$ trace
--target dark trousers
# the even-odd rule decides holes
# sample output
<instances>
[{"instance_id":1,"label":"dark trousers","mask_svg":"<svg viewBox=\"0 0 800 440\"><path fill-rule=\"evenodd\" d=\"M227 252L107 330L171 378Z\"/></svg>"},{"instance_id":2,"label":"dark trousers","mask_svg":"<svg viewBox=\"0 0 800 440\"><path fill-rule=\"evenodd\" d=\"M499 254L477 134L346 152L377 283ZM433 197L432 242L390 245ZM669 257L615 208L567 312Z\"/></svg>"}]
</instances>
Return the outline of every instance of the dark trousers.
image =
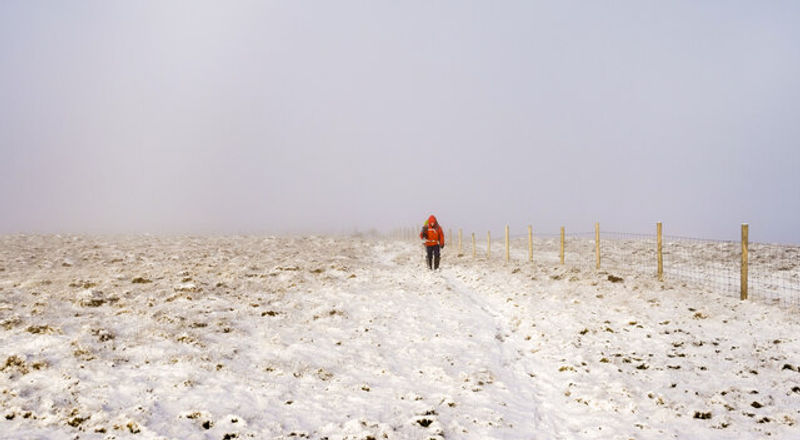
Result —
<instances>
[{"instance_id":1,"label":"dark trousers","mask_svg":"<svg viewBox=\"0 0 800 440\"><path fill-rule=\"evenodd\" d=\"M429 269L438 269L440 260L440 245L434 245L432 246L426 246L426 253L427 251L426 259Z\"/></svg>"}]
</instances>

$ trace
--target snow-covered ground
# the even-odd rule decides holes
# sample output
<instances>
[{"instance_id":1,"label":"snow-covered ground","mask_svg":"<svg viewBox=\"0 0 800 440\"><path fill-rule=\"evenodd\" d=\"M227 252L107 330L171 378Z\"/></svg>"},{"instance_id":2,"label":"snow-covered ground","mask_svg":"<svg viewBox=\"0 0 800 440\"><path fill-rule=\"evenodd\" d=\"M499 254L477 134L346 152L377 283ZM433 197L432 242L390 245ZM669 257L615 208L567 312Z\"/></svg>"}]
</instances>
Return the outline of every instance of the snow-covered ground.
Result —
<instances>
[{"instance_id":1,"label":"snow-covered ground","mask_svg":"<svg viewBox=\"0 0 800 440\"><path fill-rule=\"evenodd\" d=\"M778 307L673 281L657 282L652 275L566 266L517 258L511 263L457 256L452 246L445 249L440 273L424 271L421 247L415 243L347 237L138 237L0 236L0 438L85 439L135 438L216 439L246 438L287 439L530 439L799 438L800 429L800 314L796 308Z\"/></svg>"}]
</instances>

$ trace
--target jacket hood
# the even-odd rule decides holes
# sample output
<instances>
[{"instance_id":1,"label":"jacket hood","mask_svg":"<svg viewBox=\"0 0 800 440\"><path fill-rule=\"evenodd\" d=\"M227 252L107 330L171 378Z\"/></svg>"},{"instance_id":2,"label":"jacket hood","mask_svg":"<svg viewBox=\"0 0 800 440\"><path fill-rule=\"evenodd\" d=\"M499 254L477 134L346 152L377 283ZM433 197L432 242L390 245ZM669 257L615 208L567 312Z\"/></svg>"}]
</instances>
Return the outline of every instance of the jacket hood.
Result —
<instances>
[{"instance_id":1,"label":"jacket hood","mask_svg":"<svg viewBox=\"0 0 800 440\"><path fill-rule=\"evenodd\" d=\"M437 220L435 216L433 215L432 215L428 218L428 222L426 222L430 225L435 224L437 224Z\"/></svg>"}]
</instances>

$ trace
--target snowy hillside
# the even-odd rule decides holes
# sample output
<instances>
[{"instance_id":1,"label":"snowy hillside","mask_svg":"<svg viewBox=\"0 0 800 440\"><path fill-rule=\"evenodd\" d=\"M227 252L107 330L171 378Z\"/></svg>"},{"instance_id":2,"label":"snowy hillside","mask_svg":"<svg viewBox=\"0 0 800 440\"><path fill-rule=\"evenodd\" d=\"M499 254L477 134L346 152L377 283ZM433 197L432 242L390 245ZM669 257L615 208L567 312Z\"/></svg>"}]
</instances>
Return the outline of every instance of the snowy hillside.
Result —
<instances>
[{"instance_id":1,"label":"snowy hillside","mask_svg":"<svg viewBox=\"0 0 800 440\"><path fill-rule=\"evenodd\" d=\"M425 271L419 244L358 238L192 237L138 237L0 236L0 439L246 439L662 439L666 438L791 439L800 437L800 315L796 309L740 300L683 283L657 282L652 275L599 271L554 264L471 260L445 248L440 273Z\"/></svg>"}]
</instances>

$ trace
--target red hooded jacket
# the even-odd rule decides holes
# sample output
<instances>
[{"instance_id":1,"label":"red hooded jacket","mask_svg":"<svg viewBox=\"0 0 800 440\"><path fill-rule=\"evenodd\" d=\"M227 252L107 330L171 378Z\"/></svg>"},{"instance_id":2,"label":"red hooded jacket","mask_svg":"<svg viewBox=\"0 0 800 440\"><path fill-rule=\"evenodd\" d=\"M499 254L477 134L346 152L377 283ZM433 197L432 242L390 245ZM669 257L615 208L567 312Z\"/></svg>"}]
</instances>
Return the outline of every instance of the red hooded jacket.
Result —
<instances>
[{"instance_id":1,"label":"red hooded jacket","mask_svg":"<svg viewBox=\"0 0 800 440\"><path fill-rule=\"evenodd\" d=\"M432 214L424 224L420 234L420 238L425 241L425 246L433 246L437 245L444 247L445 243L443 230L435 217Z\"/></svg>"}]
</instances>

